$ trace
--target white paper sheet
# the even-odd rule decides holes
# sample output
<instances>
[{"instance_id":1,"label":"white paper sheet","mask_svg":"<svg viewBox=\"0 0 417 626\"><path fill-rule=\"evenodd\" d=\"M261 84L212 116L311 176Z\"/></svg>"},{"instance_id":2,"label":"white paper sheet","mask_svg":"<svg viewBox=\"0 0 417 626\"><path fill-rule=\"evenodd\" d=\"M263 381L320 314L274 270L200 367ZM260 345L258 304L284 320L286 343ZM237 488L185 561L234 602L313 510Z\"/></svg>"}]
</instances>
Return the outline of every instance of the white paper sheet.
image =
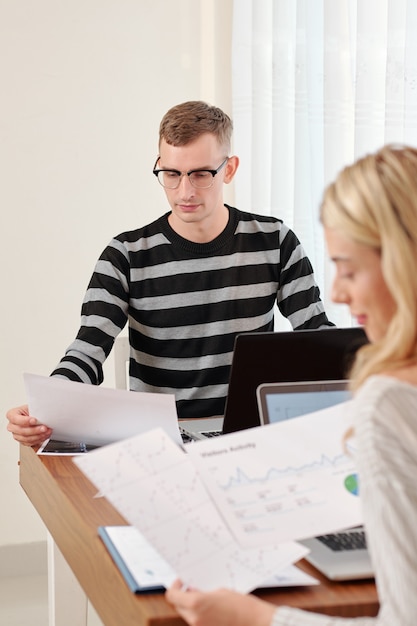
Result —
<instances>
[{"instance_id":1,"label":"white paper sheet","mask_svg":"<svg viewBox=\"0 0 417 626\"><path fill-rule=\"evenodd\" d=\"M199 441L187 447L187 451L197 467L201 477L234 535L242 546L266 546L270 543L291 540L297 540L332 532L363 523L359 497L354 492L357 478L353 456L344 454L342 439L352 420L351 410L354 404L350 401L311 414L267 426L250 429L205 441Z\"/></svg>"},{"instance_id":2,"label":"white paper sheet","mask_svg":"<svg viewBox=\"0 0 417 626\"><path fill-rule=\"evenodd\" d=\"M84 456L74 457L73 462L78 466L131 525L136 526L187 585L206 590L227 587L243 592L247 592L259 586L268 578L306 555L308 551L302 546L293 542L284 542L279 545L270 543L266 549L242 549L235 540L208 494L189 456L159 428L144 434L91 452Z\"/></svg>"},{"instance_id":3,"label":"white paper sheet","mask_svg":"<svg viewBox=\"0 0 417 626\"><path fill-rule=\"evenodd\" d=\"M268 588L296 586L308 586L320 584L319 580L308 574L295 565L291 565L270 578L262 584L259 588Z\"/></svg>"},{"instance_id":4,"label":"white paper sheet","mask_svg":"<svg viewBox=\"0 0 417 626\"><path fill-rule=\"evenodd\" d=\"M113 389L70 381L57 377L47 377L25 373L24 379L30 414L41 423L53 428L53 439L71 442L81 442L100 446L133 436L157 427L162 427L178 444L182 441L179 429L174 394L144 393Z\"/></svg>"},{"instance_id":5,"label":"white paper sheet","mask_svg":"<svg viewBox=\"0 0 417 626\"><path fill-rule=\"evenodd\" d=\"M129 571L138 585L144 586L154 586L163 583L166 588L174 581L177 575L168 564L146 539L136 526L125 525L127 526L106 526L105 530L112 542L118 553L119 559ZM309 575L294 565L289 565L276 574L270 577L259 586L259 588L266 588L296 586L307 586L320 584L317 579Z\"/></svg>"}]
</instances>

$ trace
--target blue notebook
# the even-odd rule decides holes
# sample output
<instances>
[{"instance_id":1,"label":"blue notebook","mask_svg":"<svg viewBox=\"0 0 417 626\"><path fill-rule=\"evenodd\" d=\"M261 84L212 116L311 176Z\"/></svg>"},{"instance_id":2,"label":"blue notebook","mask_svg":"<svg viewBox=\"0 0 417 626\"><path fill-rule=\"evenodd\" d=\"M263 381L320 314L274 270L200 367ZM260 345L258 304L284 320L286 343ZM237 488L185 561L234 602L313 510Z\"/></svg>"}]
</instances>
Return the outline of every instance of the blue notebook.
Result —
<instances>
[{"instance_id":1,"label":"blue notebook","mask_svg":"<svg viewBox=\"0 0 417 626\"><path fill-rule=\"evenodd\" d=\"M126 526L102 526L98 527L98 533L129 587L133 593L141 593L162 591L166 589L164 583L170 584L176 579L176 574L140 532L135 526L124 525Z\"/></svg>"}]
</instances>

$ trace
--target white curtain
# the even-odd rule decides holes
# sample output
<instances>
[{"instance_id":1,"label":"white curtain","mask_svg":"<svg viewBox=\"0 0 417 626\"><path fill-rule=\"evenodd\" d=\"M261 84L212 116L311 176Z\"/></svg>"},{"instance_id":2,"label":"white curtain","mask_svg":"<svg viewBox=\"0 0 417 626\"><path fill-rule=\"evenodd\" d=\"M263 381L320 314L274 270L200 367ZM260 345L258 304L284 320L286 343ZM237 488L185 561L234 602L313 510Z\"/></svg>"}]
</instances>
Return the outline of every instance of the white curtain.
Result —
<instances>
[{"instance_id":1,"label":"white curtain","mask_svg":"<svg viewBox=\"0 0 417 626\"><path fill-rule=\"evenodd\" d=\"M296 232L312 262L328 315L339 326L349 326L352 322L346 308L330 303L331 268L326 259L322 230L318 220L318 209L324 188L344 165L386 143L397 142L417 146L417 0L235 0L233 10L232 76L233 88L234 150L242 162L235 183L236 205L241 209L280 217ZM277 323L277 329L287 327L286 321Z\"/></svg>"}]
</instances>

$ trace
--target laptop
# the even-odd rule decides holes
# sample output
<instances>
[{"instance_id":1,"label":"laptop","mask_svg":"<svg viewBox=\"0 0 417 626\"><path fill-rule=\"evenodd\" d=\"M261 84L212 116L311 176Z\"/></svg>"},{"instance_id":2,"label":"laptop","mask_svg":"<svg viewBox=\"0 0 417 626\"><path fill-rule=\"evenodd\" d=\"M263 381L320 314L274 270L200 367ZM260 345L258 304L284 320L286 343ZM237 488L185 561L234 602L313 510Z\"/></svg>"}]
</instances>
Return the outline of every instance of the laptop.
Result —
<instances>
[{"instance_id":1,"label":"laptop","mask_svg":"<svg viewBox=\"0 0 417 626\"><path fill-rule=\"evenodd\" d=\"M348 380L339 380L280 383L264 383L258 386L256 393L261 425L279 422L329 407L341 402L345 402L351 398L351 394L348 388Z\"/></svg>"},{"instance_id":2,"label":"laptop","mask_svg":"<svg viewBox=\"0 0 417 626\"><path fill-rule=\"evenodd\" d=\"M337 381L317 381L286 383L262 384L257 388L257 395L261 424L269 424L312 412L349 400L350 394L347 380ZM322 536L310 538L300 542L311 551L305 558L329 579L338 581L373 578L373 570L369 553L366 546L365 529L361 526L355 528Z\"/></svg>"},{"instance_id":3,"label":"laptop","mask_svg":"<svg viewBox=\"0 0 417 626\"><path fill-rule=\"evenodd\" d=\"M365 333L361 327L338 328L330 327L324 329L277 332L249 333L237 335L235 342L223 427L223 434L261 425L256 395L257 388L261 383L331 380L342 380L347 378L350 366L358 348L368 342Z\"/></svg>"},{"instance_id":4,"label":"laptop","mask_svg":"<svg viewBox=\"0 0 417 626\"><path fill-rule=\"evenodd\" d=\"M279 381L283 382L309 380L338 380L345 379L357 349L368 341L362 328L356 327L342 328L328 327L323 329L276 332L258 332L238 334L235 339L224 417L204 418L192 420L180 420L179 425L183 440L187 442L237 431L261 425L256 395L257 387L263 383Z\"/></svg>"}]
</instances>

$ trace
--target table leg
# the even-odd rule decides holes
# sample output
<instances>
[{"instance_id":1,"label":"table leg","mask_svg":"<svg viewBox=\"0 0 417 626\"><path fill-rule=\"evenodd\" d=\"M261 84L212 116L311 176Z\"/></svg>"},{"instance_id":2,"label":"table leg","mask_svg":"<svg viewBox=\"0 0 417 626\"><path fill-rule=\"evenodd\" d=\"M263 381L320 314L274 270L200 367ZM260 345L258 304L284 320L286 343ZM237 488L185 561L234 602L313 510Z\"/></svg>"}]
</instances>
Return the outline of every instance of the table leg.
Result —
<instances>
[{"instance_id":1,"label":"table leg","mask_svg":"<svg viewBox=\"0 0 417 626\"><path fill-rule=\"evenodd\" d=\"M87 620L88 606L87 597L72 571L51 536L48 532L47 536L48 558L48 593L49 615L49 626L87 626Z\"/></svg>"}]
</instances>

